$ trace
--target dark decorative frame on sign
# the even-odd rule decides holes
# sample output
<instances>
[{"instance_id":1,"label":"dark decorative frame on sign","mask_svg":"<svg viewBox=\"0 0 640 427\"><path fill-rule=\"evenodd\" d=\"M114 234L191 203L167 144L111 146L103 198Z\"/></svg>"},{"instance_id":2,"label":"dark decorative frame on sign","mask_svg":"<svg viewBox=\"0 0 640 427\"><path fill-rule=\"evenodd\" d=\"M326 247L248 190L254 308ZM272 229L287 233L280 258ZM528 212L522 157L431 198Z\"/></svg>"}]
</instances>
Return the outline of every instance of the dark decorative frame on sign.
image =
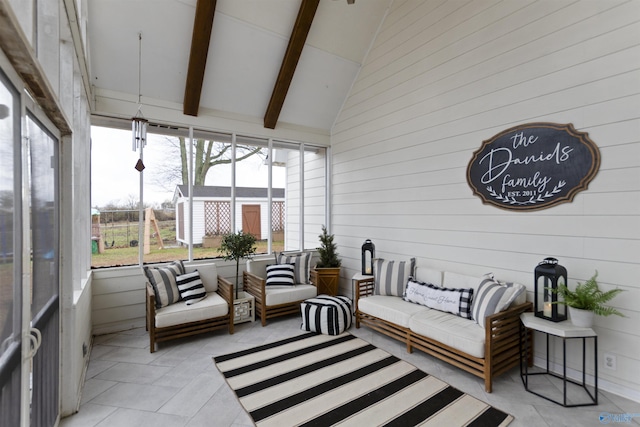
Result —
<instances>
[{"instance_id":1,"label":"dark decorative frame on sign","mask_svg":"<svg viewBox=\"0 0 640 427\"><path fill-rule=\"evenodd\" d=\"M483 203L509 210L535 210L548 208L561 203L571 202L577 193L586 189L597 173L600 165L600 152L594 142L590 140L587 133L577 131L572 124L561 124L540 122L520 125L506 130L483 142L482 146L475 152L467 168L467 180L475 195L479 196Z\"/></svg>"}]
</instances>

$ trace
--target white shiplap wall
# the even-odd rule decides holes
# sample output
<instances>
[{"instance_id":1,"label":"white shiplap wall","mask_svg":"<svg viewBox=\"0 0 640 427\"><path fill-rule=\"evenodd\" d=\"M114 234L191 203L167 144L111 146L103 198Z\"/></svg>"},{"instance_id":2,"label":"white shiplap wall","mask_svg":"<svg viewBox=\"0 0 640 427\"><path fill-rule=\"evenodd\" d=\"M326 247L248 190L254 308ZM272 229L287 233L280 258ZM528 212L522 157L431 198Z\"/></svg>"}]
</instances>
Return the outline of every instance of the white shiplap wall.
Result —
<instances>
[{"instance_id":1,"label":"white shiplap wall","mask_svg":"<svg viewBox=\"0 0 640 427\"><path fill-rule=\"evenodd\" d=\"M640 400L640 333L636 326L640 320L640 144L640 1L491 1L436 1L398 0L393 3L332 132L332 225L344 262L341 293L352 294L348 278L360 268L360 247L366 238L374 240L377 256L392 258L418 257L418 264L468 274L495 273L498 278L525 283L532 300L534 267L546 256L554 256L568 269L570 287L589 278L597 268L602 289L618 287L627 291L611 303L627 317L597 318L595 328L599 335L599 376L602 386ZM602 153L601 169L587 190L579 193L572 203L534 212L512 212L481 204L466 182L466 166L481 142L511 126L536 121L568 123L589 134ZM617 371L602 369L603 352L617 355ZM541 339L536 356L543 357ZM571 360L570 367L577 368L577 361Z\"/></svg>"},{"instance_id":2,"label":"white shiplap wall","mask_svg":"<svg viewBox=\"0 0 640 427\"><path fill-rule=\"evenodd\" d=\"M300 238L300 156L299 152L289 152L287 164L286 203L285 250L314 249L320 245L319 236L323 225L327 225L326 216L326 152L323 148L316 151L304 151L304 185L303 189L304 205L304 236L301 249Z\"/></svg>"}]
</instances>

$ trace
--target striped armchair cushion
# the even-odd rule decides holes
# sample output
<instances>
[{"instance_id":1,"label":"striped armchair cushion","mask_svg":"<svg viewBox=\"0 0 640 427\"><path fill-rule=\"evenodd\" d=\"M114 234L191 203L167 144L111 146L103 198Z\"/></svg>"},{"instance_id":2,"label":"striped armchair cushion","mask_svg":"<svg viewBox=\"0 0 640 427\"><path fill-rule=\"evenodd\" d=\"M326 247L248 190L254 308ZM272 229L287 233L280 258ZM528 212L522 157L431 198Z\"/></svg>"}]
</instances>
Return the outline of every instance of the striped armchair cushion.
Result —
<instances>
[{"instance_id":1,"label":"striped armchair cushion","mask_svg":"<svg viewBox=\"0 0 640 427\"><path fill-rule=\"evenodd\" d=\"M184 267L181 261L175 261L163 267L144 267L144 272L153 288L156 299L156 308L161 308L180 301L180 293L176 281L176 277L185 273Z\"/></svg>"}]
</instances>

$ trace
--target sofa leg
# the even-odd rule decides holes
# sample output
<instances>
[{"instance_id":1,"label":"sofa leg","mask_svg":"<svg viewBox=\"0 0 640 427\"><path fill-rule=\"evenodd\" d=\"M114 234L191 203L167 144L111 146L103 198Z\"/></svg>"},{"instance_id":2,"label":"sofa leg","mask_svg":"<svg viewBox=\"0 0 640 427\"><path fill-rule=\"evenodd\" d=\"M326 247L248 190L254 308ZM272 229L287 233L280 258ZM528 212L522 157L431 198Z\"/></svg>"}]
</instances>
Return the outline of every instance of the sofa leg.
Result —
<instances>
[{"instance_id":1,"label":"sofa leg","mask_svg":"<svg viewBox=\"0 0 640 427\"><path fill-rule=\"evenodd\" d=\"M153 334L150 332L149 336L150 338L150 353L154 353L155 351L155 342Z\"/></svg>"},{"instance_id":2,"label":"sofa leg","mask_svg":"<svg viewBox=\"0 0 640 427\"><path fill-rule=\"evenodd\" d=\"M485 377L485 391L488 393L492 393L492 378L490 377Z\"/></svg>"}]
</instances>

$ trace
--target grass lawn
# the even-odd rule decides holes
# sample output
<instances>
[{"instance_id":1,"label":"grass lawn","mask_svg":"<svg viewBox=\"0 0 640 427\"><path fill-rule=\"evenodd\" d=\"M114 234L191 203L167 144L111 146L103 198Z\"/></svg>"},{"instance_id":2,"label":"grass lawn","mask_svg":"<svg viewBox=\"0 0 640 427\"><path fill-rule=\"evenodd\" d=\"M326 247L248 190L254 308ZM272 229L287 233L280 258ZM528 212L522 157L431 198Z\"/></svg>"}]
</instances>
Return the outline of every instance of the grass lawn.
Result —
<instances>
[{"instance_id":1,"label":"grass lawn","mask_svg":"<svg viewBox=\"0 0 640 427\"><path fill-rule=\"evenodd\" d=\"M106 248L102 254L98 253L92 254L92 267L110 267L132 265L138 264L139 247L115 247L111 248ZM144 255L144 263L153 263L171 261L178 259L184 260L188 259L188 248L185 246L165 246L165 249L159 249L158 245L152 240L152 245L150 254ZM193 254L194 259L217 258L223 255L215 248L208 248L194 247ZM257 253L260 254L267 253L267 241L259 241L256 243ZM279 251L284 247L283 242L274 242L273 246L274 250Z\"/></svg>"}]
</instances>

